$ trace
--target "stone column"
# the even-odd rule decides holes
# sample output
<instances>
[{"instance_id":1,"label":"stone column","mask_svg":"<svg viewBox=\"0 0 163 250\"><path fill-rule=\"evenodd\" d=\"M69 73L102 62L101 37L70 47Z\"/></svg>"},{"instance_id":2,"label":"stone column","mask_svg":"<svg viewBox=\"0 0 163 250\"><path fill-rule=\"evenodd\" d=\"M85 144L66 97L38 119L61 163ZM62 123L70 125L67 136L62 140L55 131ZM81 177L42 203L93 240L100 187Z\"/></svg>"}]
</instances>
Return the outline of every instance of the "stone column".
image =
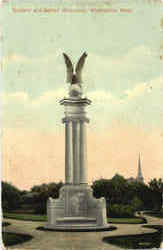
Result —
<instances>
[{"instance_id":1,"label":"stone column","mask_svg":"<svg viewBox=\"0 0 163 250\"><path fill-rule=\"evenodd\" d=\"M80 121L80 184L87 184L87 149L86 145L87 147L86 136L86 123L84 121Z\"/></svg>"},{"instance_id":2,"label":"stone column","mask_svg":"<svg viewBox=\"0 0 163 250\"><path fill-rule=\"evenodd\" d=\"M79 121L73 121L72 124L72 133L73 149L73 184L79 184L80 182L79 177L80 173L79 152L79 145L80 141L79 143L80 137L80 125Z\"/></svg>"},{"instance_id":3,"label":"stone column","mask_svg":"<svg viewBox=\"0 0 163 250\"><path fill-rule=\"evenodd\" d=\"M72 184L72 179L73 175L72 170L73 172L72 163L72 128L71 124L72 125L71 121L66 121L65 124L65 183L68 184Z\"/></svg>"}]
</instances>

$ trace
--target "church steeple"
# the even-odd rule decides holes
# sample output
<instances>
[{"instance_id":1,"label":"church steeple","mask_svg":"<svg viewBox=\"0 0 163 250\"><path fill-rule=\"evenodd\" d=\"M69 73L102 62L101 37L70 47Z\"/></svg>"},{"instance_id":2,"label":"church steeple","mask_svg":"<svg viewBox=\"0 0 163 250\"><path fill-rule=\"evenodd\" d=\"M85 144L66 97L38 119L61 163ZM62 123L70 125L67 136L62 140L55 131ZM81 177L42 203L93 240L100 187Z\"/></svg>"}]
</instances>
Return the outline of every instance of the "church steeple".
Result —
<instances>
[{"instance_id":1,"label":"church steeple","mask_svg":"<svg viewBox=\"0 0 163 250\"><path fill-rule=\"evenodd\" d=\"M142 174L141 163L140 153L139 152L138 164L138 168L137 181L140 182L144 183L144 179Z\"/></svg>"}]
</instances>

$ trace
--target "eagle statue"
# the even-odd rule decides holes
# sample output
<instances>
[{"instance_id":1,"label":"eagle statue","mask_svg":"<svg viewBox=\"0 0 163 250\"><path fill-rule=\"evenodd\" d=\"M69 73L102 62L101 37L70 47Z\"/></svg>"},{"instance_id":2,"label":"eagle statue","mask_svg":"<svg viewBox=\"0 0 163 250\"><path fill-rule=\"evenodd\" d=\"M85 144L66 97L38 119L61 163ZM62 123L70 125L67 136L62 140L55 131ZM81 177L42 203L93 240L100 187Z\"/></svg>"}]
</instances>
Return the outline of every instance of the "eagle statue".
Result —
<instances>
[{"instance_id":1,"label":"eagle statue","mask_svg":"<svg viewBox=\"0 0 163 250\"><path fill-rule=\"evenodd\" d=\"M82 93L82 89L81 85L82 81L82 70L85 62L86 56L87 58L87 54L85 51L80 58L75 68L75 72L74 73L74 68L72 63L69 57L64 53L63 52L64 60L66 65L67 71L67 78L66 82L71 84L70 86L69 93L71 97L80 97Z\"/></svg>"}]
</instances>

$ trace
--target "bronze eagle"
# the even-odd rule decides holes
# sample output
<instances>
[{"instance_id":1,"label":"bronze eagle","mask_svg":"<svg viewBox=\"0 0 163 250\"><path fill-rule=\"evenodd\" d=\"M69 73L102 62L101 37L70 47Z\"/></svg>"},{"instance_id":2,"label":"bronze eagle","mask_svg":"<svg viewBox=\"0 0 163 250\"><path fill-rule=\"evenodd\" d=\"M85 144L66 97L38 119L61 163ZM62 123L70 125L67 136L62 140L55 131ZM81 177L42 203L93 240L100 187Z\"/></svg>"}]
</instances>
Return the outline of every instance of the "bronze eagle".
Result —
<instances>
[{"instance_id":1,"label":"bronze eagle","mask_svg":"<svg viewBox=\"0 0 163 250\"><path fill-rule=\"evenodd\" d=\"M87 58L87 54L85 51L80 58L75 68L75 74L74 72L74 68L72 63L69 57L64 53L63 54L67 70L67 78L66 82L69 83L73 84L82 83L82 70L85 62L86 56Z\"/></svg>"}]
</instances>

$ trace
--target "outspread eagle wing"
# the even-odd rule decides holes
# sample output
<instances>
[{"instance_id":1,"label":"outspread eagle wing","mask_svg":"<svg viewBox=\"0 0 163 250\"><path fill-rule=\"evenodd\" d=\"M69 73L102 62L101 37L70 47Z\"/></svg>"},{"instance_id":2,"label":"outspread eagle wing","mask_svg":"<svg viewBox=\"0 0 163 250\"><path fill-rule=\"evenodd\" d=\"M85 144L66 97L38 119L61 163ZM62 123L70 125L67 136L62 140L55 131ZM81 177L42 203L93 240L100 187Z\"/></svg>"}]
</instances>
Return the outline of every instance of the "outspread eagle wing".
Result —
<instances>
[{"instance_id":1,"label":"outspread eagle wing","mask_svg":"<svg viewBox=\"0 0 163 250\"><path fill-rule=\"evenodd\" d=\"M67 70L67 78L66 82L69 83L73 82L72 81L73 73L73 66L71 61L68 56L64 53L63 54L64 58Z\"/></svg>"},{"instance_id":2,"label":"outspread eagle wing","mask_svg":"<svg viewBox=\"0 0 163 250\"><path fill-rule=\"evenodd\" d=\"M82 75L81 77L82 70L85 62L86 56L87 58L87 54L85 51L80 58L77 64L75 69L76 73L76 77L78 82L81 83L82 81Z\"/></svg>"}]
</instances>

